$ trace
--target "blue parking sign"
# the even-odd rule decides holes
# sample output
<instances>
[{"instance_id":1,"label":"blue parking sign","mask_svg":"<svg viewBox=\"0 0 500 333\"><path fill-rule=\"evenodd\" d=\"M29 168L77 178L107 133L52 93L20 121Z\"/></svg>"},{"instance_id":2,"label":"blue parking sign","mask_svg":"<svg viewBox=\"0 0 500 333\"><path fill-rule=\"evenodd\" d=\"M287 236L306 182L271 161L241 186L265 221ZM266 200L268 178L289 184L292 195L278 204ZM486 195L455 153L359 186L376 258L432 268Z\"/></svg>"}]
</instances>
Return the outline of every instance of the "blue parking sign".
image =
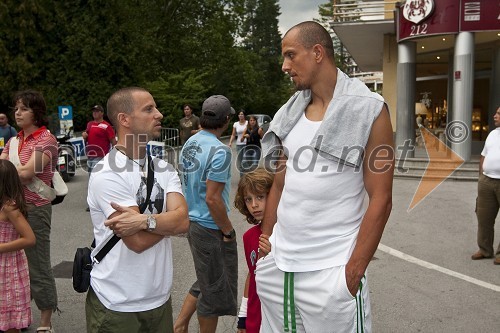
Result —
<instances>
[{"instance_id":1,"label":"blue parking sign","mask_svg":"<svg viewBox=\"0 0 500 333\"><path fill-rule=\"evenodd\" d=\"M58 106L58 111L59 119L62 120L71 120L73 119L72 112L72 106Z\"/></svg>"}]
</instances>

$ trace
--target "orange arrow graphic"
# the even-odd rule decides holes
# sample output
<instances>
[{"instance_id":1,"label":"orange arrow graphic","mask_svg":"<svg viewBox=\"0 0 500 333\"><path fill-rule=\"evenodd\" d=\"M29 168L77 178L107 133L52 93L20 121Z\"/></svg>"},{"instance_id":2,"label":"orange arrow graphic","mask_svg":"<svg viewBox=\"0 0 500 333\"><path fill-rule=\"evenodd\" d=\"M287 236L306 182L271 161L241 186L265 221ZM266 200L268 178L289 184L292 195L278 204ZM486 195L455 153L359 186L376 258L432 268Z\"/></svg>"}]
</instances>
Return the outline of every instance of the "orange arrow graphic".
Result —
<instances>
[{"instance_id":1,"label":"orange arrow graphic","mask_svg":"<svg viewBox=\"0 0 500 333\"><path fill-rule=\"evenodd\" d=\"M457 154L428 130L424 127L420 127L420 132L424 140L424 145L429 158L429 162L423 176L420 181L419 185L414 195L411 203L408 209L408 213L421 202L456 170L463 164L465 160Z\"/></svg>"}]
</instances>

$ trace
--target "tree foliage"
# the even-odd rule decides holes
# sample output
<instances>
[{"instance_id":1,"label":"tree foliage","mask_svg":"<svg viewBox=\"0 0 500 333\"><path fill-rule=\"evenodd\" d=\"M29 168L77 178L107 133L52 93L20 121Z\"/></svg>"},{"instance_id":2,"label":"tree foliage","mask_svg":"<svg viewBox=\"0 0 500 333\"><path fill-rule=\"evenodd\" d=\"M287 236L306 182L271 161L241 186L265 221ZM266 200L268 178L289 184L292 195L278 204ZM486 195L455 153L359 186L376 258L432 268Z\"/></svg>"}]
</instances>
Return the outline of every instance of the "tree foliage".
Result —
<instances>
[{"instance_id":1,"label":"tree foliage","mask_svg":"<svg viewBox=\"0 0 500 333\"><path fill-rule=\"evenodd\" d=\"M57 105L73 105L75 130L82 130L90 117L89 108L96 104L104 105L112 92L124 86L141 86L151 91L164 117L164 126L176 127L182 115L182 104L191 103L199 114L203 100L212 94L222 94L228 97L236 109L244 109L248 112L272 114L288 99L289 85L280 69L280 34L278 30L279 5L277 0L69 0L62 1L42 0L3 0L0 6L0 30L2 34L0 41L0 107L4 109L11 104L11 95L18 90L32 88L42 91L47 101L49 110L57 120Z\"/></svg>"}]
</instances>

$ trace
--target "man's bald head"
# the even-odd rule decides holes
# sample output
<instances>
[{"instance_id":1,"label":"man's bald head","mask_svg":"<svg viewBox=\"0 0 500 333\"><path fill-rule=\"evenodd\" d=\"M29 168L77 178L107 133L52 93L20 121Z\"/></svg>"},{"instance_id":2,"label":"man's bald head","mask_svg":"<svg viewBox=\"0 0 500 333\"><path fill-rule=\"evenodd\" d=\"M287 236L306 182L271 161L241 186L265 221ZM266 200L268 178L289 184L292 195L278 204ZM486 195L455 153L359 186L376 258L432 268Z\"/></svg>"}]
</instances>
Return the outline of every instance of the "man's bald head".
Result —
<instances>
[{"instance_id":1,"label":"man's bald head","mask_svg":"<svg viewBox=\"0 0 500 333\"><path fill-rule=\"evenodd\" d=\"M306 21L298 24L289 29L285 34L283 38L284 40L287 36L287 35L293 32L295 33L296 41L304 47L304 48L309 49L318 44L322 46L325 50L328 56L334 64L334 51L333 42L331 37L327 30L320 24L316 22L312 21Z\"/></svg>"}]
</instances>

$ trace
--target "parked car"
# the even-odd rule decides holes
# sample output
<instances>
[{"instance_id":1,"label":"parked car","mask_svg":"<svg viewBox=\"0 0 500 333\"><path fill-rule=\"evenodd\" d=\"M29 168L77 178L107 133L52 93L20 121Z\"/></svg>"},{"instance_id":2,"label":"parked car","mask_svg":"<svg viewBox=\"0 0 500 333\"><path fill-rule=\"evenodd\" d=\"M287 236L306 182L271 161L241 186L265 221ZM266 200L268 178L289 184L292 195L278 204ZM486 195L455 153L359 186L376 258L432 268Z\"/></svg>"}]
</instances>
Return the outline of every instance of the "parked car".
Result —
<instances>
[{"instance_id":1,"label":"parked car","mask_svg":"<svg viewBox=\"0 0 500 333\"><path fill-rule=\"evenodd\" d=\"M264 133L268 130L269 126L270 123L272 119L269 115L265 114L251 114L247 117L251 116L255 116L257 120L258 125L263 129Z\"/></svg>"}]
</instances>

